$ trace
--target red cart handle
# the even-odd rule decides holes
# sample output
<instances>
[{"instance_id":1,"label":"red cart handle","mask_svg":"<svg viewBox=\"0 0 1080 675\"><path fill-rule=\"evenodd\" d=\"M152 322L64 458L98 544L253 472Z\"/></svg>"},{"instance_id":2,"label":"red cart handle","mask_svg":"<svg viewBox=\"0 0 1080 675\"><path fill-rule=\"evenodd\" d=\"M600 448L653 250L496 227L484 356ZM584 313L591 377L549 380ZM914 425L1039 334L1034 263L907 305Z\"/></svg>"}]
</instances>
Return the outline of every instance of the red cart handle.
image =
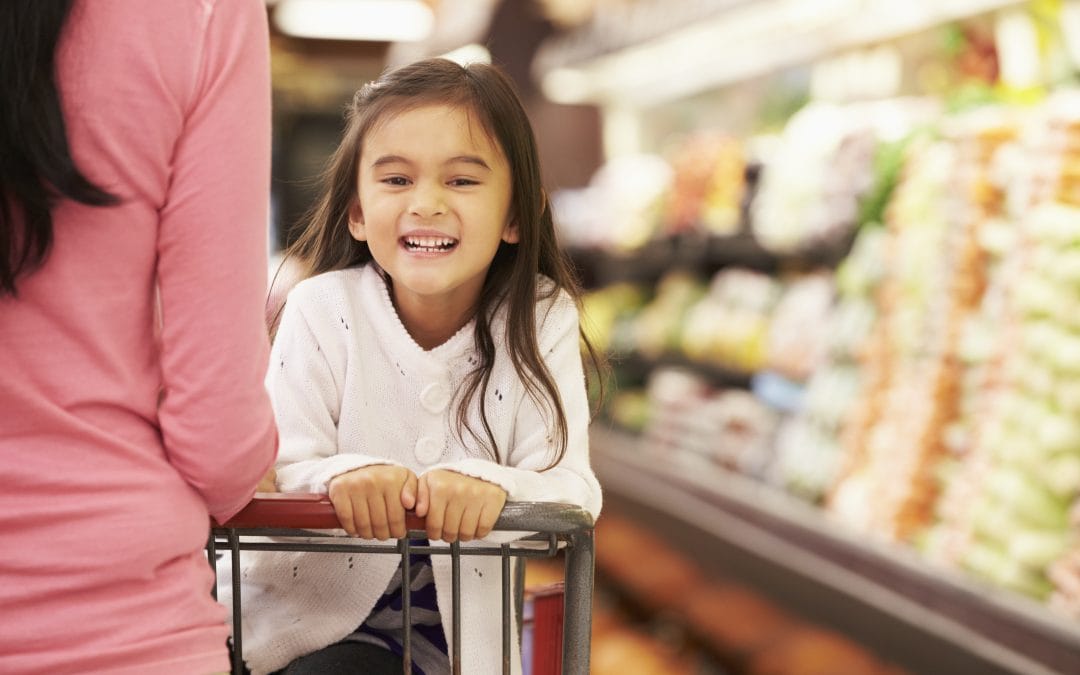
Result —
<instances>
[{"instance_id":1,"label":"red cart handle","mask_svg":"<svg viewBox=\"0 0 1080 675\"><path fill-rule=\"evenodd\" d=\"M238 513L223 524L219 525L214 521L214 527L237 528L327 529L338 529L340 525L333 506L327 495L310 493L256 493L252 500ZM408 512L406 519L407 529L422 531L426 529L425 519Z\"/></svg>"}]
</instances>

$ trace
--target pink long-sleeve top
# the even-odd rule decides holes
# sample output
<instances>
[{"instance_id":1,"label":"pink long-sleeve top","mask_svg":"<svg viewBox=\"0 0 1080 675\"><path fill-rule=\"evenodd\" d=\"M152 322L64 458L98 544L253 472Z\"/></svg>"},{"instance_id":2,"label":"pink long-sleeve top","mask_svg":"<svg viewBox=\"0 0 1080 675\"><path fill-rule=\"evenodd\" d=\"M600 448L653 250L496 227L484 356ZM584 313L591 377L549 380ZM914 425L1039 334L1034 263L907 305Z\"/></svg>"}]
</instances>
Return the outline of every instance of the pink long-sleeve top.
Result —
<instances>
[{"instance_id":1,"label":"pink long-sleeve top","mask_svg":"<svg viewBox=\"0 0 1080 675\"><path fill-rule=\"evenodd\" d=\"M211 573L204 553L209 515L224 519L242 507L276 456L276 431L263 381L269 352L264 322L270 145L270 103L266 10L261 0L77 0L58 49L58 77L73 158L88 177L123 200L116 207L96 208L65 201L54 211L55 244L43 268L20 281L18 298L0 298L0 673L198 674L227 670L225 611L211 599Z\"/></svg>"}]
</instances>

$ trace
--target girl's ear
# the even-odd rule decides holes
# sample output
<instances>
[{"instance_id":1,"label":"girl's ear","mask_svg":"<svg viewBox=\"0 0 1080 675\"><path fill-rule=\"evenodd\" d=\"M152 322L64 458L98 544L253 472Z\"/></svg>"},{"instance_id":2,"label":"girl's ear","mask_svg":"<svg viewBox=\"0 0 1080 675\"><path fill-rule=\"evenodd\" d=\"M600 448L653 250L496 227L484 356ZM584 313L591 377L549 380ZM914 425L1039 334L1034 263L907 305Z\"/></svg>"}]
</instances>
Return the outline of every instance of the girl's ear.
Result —
<instances>
[{"instance_id":1,"label":"girl's ear","mask_svg":"<svg viewBox=\"0 0 1080 675\"><path fill-rule=\"evenodd\" d=\"M349 230L352 236L358 241L366 241L366 232L362 210L359 202L354 200L349 208Z\"/></svg>"},{"instance_id":2,"label":"girl's ear","mask_svg":"<svg viewBox=\"0 0 1080 675\"><path fill-rule=\"evenodd\" d=\"M501 237L502 241L511 244L515 244L519 242L519 232L517 223L515 221L511 221L505 226Z\"/></svg>"}]
</instances>

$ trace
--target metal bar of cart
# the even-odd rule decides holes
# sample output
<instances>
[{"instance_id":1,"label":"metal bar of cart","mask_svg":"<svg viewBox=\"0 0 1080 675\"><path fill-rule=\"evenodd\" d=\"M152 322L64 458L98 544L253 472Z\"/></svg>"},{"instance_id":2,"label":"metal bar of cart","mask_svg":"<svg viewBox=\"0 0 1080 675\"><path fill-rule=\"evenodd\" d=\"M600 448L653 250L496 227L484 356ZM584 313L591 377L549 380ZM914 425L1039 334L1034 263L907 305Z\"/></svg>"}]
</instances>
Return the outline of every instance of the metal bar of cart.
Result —
<instances>
[{"instance_id":1,"label":"metal bar of cart","mask_svg":"<svg viewBox=\"0 0 1080 675\"><path fill-rule=\"evenodd\" d=\"M241 622L240 551L357 552L395 554L401 556L405 662L404 673L411 673L409 631L410 596L408 580L409 554L451 555L452 579L452 672L460 674L460 559L464 556L500 556L502 560L502 648L503 672L510 672L511 647L510 606L514 606L520 629L523 585L521 571L516 572L518 583L511 582L512 558L518 558L519 569L527 557L555 557L561 550L565 559L562 642L549 648L562 650L561 671L564 675L586 675L589 671L592 596L594 575L593 522L591 516L580 508L562 504L529 502L507 503L493 530L534 533L509 544L461 547L456 542L448 547L414 545L408 540L426 537L424 520L409 515L407 522L408 535L396 543L376 544L332 533L340 528L333 507L325 495L282 493L260 493L239 513L224 524L213 524L207 551L216 576L216 550L227 545L232 559L233 647L233 674L244 674ZM518 597L511 603L511 586L516 584ZM260 539L273 536L273 542Z\"/></svg>"}]
</instances>

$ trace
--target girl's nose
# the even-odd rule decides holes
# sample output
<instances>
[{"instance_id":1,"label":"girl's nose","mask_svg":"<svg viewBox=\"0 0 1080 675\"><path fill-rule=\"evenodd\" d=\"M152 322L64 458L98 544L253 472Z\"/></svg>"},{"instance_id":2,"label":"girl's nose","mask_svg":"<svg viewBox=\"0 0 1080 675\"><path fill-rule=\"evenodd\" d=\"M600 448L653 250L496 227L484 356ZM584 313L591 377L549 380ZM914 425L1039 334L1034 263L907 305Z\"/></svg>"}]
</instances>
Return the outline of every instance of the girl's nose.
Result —
<instances>
[{"instance_id":1,"label":"girl's nose","mask_svg":"<svg viewBox=\"0 0 1080 675\"><path fill-rule=\"evenodd\" d=\"M445 214L446 208L443 191L440 186L427 184L418 184L413 191L413 198L409 210L416 216L427 218Z\"/></svg>"}]
</instances>

